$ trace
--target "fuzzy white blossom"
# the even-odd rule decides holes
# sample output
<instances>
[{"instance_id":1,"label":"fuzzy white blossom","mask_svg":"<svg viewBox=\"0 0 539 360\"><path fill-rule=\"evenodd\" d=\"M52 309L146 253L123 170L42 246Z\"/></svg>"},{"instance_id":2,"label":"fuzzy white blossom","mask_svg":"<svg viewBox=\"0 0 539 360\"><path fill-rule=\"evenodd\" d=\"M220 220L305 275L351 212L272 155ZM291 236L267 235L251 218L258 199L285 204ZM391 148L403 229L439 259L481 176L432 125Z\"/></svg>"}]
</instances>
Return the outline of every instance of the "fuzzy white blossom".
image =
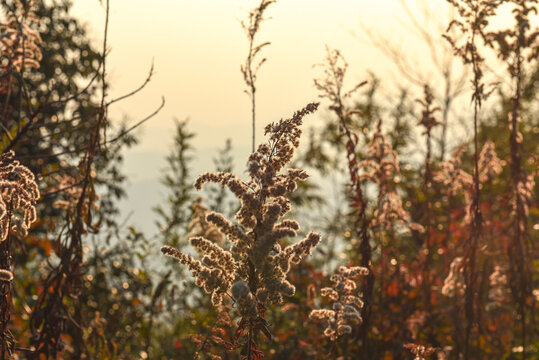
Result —
<instances>
[{"instance_id":1,"label":"fuzzy white blossom","mask_svg":"<svg viewBox=\"0 0 539 360\"><path fill-rule=\"evenodd\" d=\"M197 279L197 285L202 286L206 292L211 293L214 304L220 304L225 293L231 293L243 318L256 318L259 304L281 303L284 297L294 296L295 288L286 278L292 264L297 264L305 257L311 254L312 249L320 242L320 234L310 233L300 242L286 246L286 239L293 239L301 228L295 220L282 219L291 209L290 201L286 196L297 188L296 181L305 180L308 176L305 171L297 169L284 169L293 156L295 150L299 145L300 127L303 117L315 111L319 105L312 103L294 114L291 118L267 125L265 133L269 136L269 142L260 145L255 153L251 154L248 161L249 181L244 180L231 173L221 172L207 172L197 178L194 185L199 191L208 181L226 186L240 201L241 205L236 215L236 224L220 213L204 211L205 220L199 219L192 231L196 231L197 236L191 239L191 244L201 253L202 261L197 260L191 256L169 247L162 247L163 253L172 256L188 267ZM212 235L226 236L231 245L230 249L225 249L221 241L215 242L205 237L209 235L200 229L212 226Z\"/></svg>"}]
</instances>

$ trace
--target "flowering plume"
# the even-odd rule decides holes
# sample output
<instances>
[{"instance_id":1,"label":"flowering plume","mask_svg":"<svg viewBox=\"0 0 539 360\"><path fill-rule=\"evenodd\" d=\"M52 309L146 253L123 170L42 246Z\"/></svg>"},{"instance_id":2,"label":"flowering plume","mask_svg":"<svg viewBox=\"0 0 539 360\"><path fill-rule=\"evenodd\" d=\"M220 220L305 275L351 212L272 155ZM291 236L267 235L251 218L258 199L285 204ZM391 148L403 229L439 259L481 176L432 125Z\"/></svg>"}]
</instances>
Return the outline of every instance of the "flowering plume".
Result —
<instances>
[{"instance_id":1,"label":"flowering plume","mask_svg":"<svg viewBox=\"0 0 539 360\"><path fill-rule=\"evenodd\" d=\"M453 197L457 196L462 191L464 191L466 215L464 220L467 224L471 219L470 210L470 206L473 194L473 177L462 168L462 162L461 158L466 149L465 144L456 148L453 152L453 157L447 161L440 164L440 171L434 173L433 180L443 185L443 190L448 196ZM495 150L495 145L491 140L485 142L479 156L478 163L478 175L479 181L483 182L495 180L498 175L502 172L502 162L498 157Z\"/></svg>"},{"instance_id":2,"label":"flowering plume","mask_svg":"<svg viewBox=\"0 0 539 360\"><path fill-rule=\"evenodd\" d=\"M362 322L360 311L363 306L363 302L360 297L356 295L356 279L365 276L369 274L369 269L362 267L340 267L338 274L332 275L330 279L333 283L332 287L326 287L321 290L322 296L327 296L333 303L333 310L323 309L312 310L308 318L314 320L327 320L327 326L323 333L333 341L342 335L352 333L352 325Z\"/></svg>"},{"instance_id":3,"label":"flowering plume","mask_svg":"<svg viewBox=\"0 0 539 360\"><path fill-rule=\"evenodd\" d=\"M492 310L497 308L501 306L506 300L508 296L507 289L507 276L504 270L501 266L495 264L494 270L489 277L490 288L488 294L488 299L489 301L486 306L486 310Z\"/></svg>"},{"instance_id":4,"label":"flowering plume","mask_svg":"<svg viewBox=\"0 0 539 360\"><path fill-rule=\"evenodd\" d=\"M35 205L40 196L39 190L32 172L13 158L15 154L12 150L0 156L0 241L6 240L10 230L14 230L25 236L32 223L37 219L37 215Z\"/></svg>"},{"instance_id":5,"label":"flowering plume","mask_svg":"<svg viewBox=\"0 0 539 360\"><path fill-rule=\"evenodd\" d=\"M303 170L295 169L282 170L292 158L295 149L299 146L300 127L303 117L317 110L318 103L311 103L288 119L267 125L264 133L269 136L269 141L260 145L249 157L247 169L251 180L245 181L233 174L225 172L207 172L197 178L194 185L198 191L209 181L228 187L241 203L235 218L239 224L234 224L219 212L208 212L205 216L206 226L200 221L191 230L196 232L209 225L215 226L222 235L226 236L232 245L230 250L200 235L190 239L191 245L201 252L202 262L169 246L163 246L161 250L166 255L173 257L189 268L196 279L196 284L212 295L212 303L216 306L221 305L225 294L231 296L241 317L232 343L225 343L227 350L242 347L242 355L249 359L260 359L262 355L256 342L257 334L261 331L269 340L271 336L264 315L266 304L283 303L283 296L292 297L296 289L286 278L292 264L299 263L303 257L311 254L311 250L320 242L320 234L311 232L302 241L282 248L282 239L295 237L300 225L292 219L279 220L291 210L290 201L286 195L296 190L296 180L305 180L308 176ZM208 210L199 207L197 215Z\"/></svg>"},{"instance_id":6,"label":"flowering plume","mask_svg":"<svg viewBox=\"0 0 539 360\"><path fill-rule=\"evenodd\" d=\"M305 180L308 176L303 170L294 169L282 170L291 159L295 149L299 146L300 128L303 117L317 109L318 104L311 103L288 119L270 124L264 129L269 141L258 146L258 150L250 155L248 163L249 181L245 181L233 174L223 172L202 174L195 182L195 188L200 190L206 182L214 182L228 187L242 203L235 217L239 224L234 224L219 212L207 212L206 221L217 227L221 233L227 236L232 245L230 251L201 236L190 239L192 245L204 254L201 262L170 247L163 247L162 252L179 260L182 264L187 265L197 279L197 285L203 287L206 292L211 293L214 305L220 304L225 293L231 293L237 304L243 318L256 319L258 306L265 303L281 303L284 296L293 296L296 288L285 279L292 263L297 263L313 249L320 241L320 235L312 232L300 242L281 248L281 239L295 237L299 229L299 224L293 220L278 221L290 211L290 202L285 196L296 189L296 180Z\"/></svg>"},{"instance_id":7,"label":"flowering plume","mask_svg":"<svg viewBox=\"0 0 539 360\"><path fill-rule=\"evenodd\" d=\"M463 271L463 261L464 261L462 257L455 257L450 266L450 271L447 277L444 281L444 284L441 291L443 295L452 298L456 296L463 296L466 288Z\"/></svg>"},{"instance_id":8,"label":"flowering plume","mask_svg":"<svg viewBox=\"0 0 539 360\"><path fill-rule=\"evenodd\" d=\"M495 179L502 171L502 165L501 161L496 154L495 145L491 140L487 140L484 145L480 153L478 162L479 174L479 181L484 182Z\"/></svg>"},{"instance_id":9,"label":"flowering plume","mask_svg":"<svg viewBox=\"0 0 539 360\"><path fill-rule=\"evenodd\" d=\"M402 206L402 202L397 193L395 187L401 175L397 152L393 150L392 145L386 139L381 130L382 120L379 120L376 130L367 146L367 151L368 158L359 164L366 171L359 176L363 180L368 180L378 185L378 207L375 212L372 222L372 226L382 228L389 230L395 223L421 232L424 231L423 227L419 224L414 223L410 224L410 215Z\"/></svg>"},{"instance_id":10,"label":"flowering plume","mask_svg":"<svg viewBox=\"0 0 539 360\"><path fill-rule=\"evenodd\" d=\"M473 182L472 176L462 169L462 163L461 156L465 150L465 146L461 146L452 151L452 158L447 161L440 164L441 170L434 174L433 180L443 185L442 189L446 192L448 196L454 197L463 189L468 190L471 186Z\"/></svg>"},{"instance_id":11,"label":"flowering plume","mask_svg":"<svg viewBox=\"0 0 539 360\"><path fill-rule=\"evenodd\" d=\"M26 67L38 69L42 54L39 46L42 41L39 33L31 28L30 25L40 20L34 12L36 7L36 1L27 1L26 7L20 0L15 0L14 3L15 10L8 13L5 23L0 24L0 48L1 56L7 58L13 67L19 72Z\"/></svg>"}]
</instances>

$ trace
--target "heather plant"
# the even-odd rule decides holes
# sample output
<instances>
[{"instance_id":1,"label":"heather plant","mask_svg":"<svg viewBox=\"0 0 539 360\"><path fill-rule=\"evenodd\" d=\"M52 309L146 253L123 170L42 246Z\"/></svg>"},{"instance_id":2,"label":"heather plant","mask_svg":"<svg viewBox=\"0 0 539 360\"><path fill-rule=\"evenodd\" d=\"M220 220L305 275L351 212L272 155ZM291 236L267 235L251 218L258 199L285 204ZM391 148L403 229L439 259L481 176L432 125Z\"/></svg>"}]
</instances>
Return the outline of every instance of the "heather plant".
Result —
<instances>
[{"instance_id":1,"label":"heather plant","mask_svg":"<svg viewBox=\"0 0 539 360\"><path fill-rule=\"evenodd\" d=\"M325 78L315 80L315 85L321 93L321 97L330 100L330 108L337 115L341 135L345 140L351 186L350 206L352 210L349 215L355 237L359 239L358 253L361 257L360 264L369 270L363 283L363 291L365 306L361 309L364 322L358 326L362 339L362 357L368 358L370 344L368 338L371 308L376 284L380 288L377 301L383 307L386 288L386 277L389 257L395 263L396 251L392 246L384 246L398 235L402 236L412 230L423 232L423 226L412 221L411 216L403 207L397 188L401 180L400 164L397 153L382 132L382 120L378 117L372 136L368 136L368 129L351 120L353 115L363 114L357 109L350 109L343 102L365 83L361 83L346 93L343 89L347 65L340 51L328 50L324 68ZM372 214L367 214L368 199L364 194L362 187L368 184L375 185L376 193ZM364 152L360 148L360 134L364 134L366 142ZM376 116L374 109L367 107L370 116ZM377 331L385 331L385 324L380 324ZM371 247L371 240L375 240L376 252ZM357 240L352 238L349 242L357 244ZM374 277L378 278L378 284L374 283ZM377 262L373 262L373 253ZM395 286L392 280L391 286Z\"/></svg>"},{"instance_id":2,"label":"heather plant","mask_svg":"<svg viewBox=\"0 0 539 360\"><path fill-rule=\"evenodd\" d=\"M392 146L387 140L385 136L382 132L382 120L380 119L370 141L367 145L366 150L366 159L360 162L360 167L364 170L360 177L363 180L377 185L378 189L376 209L374 210L371 222L371 227L380 235L382 231L400 230L408 228L422 232L424 231L423 227L419 224L411 222L410 214L404 209L399 195L396 186L401 180L401 174L399 161L397 152L393 150ZM383 247L381 239L379 241Z\"/></svg>"},{"instance_id":3,"label":"heather plant","mask_svg":"<svg viewBox=\"0 0 539 360\"><path fill-rule=\"evenodd\" d=\"M224 296L231 296L241 317L231 348L242 347L242 355L248 359L259 359L261 354L256 341L260 332L270 338L264 314L267 305L284 303L283 296L292 297L296 288L285 278L292 264L298 264L320 241L320 234L310 232L301 242L282 247L282 239L296 236L299 226L296 221L289 219L278 221L290 211L290 201L284 196L296 189L296 181L306 179L307 175L303 170L292 169L282 172L299 145L300 127L303 117L315 111L319 104L311 103L288 119L268 125L264 132L269 135L269 141L260 145L256 151L250 155L248 162L249 181L245 181L230 173L203 173L195 182L195 188L200 190L206 182L215 182L228 187L242 203L236 215L237 224L233 224L220 213L211 212L206 215L206 221L213 224L226 236L232 245L229 250L199 235L190 239L191 245L199 251L203 257L201 261L172 247L164 246L161 252L173 257L189 268L196 279L196 284L212 295L213 306L222 305Z\"/></svg>"},{"instance_id":4,"label":"heather plant","mask_svg":"<svg viewBox=\"0 0 539 360\"><path fill-rule=\"evenodd\" d=\"M401 180L401 173L398 155L382 132L382 120L380 119L375 130L366 146L365 153L365 160L360 162L361 173L360 178L367 184L375 185L377 191L374 209L370 221L370 228L376 243L378 259L373 267L379 288L377 301L382 309L387 302L387 296L394 292L388 290L390 286L394 286L394 282L387 278L391 272L391 262L395 263L399 255L399 251L393 246L392 242L396 237L409 235L411 229L420 233L424 232L423 226L412 221L410 213L404 209L401 197L396 188ZM380 324L379 329L384 332L388 331L385 324Z\"/></svg>"}]
</instances>

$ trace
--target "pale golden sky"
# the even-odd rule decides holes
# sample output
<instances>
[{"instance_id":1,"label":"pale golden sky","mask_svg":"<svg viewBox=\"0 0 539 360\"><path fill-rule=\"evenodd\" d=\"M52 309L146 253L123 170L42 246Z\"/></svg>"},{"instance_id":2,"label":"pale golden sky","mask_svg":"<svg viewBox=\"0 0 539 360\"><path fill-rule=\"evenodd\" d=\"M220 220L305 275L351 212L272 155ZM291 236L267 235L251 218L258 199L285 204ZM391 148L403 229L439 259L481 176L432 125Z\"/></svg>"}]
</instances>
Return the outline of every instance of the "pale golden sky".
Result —
<instances>
[{"instance_id":1,"label":"pale golden sky","mask_svg":"<svg viewBox=\"0 0 539 360\"><path fill-rule=\"evenodd\" d=\"M251 138L250 99L245 93L240 67L246 56L248 43L240 23L250 9L258 4L259 0L111 0L109 40L110 54L107 65L112 86L110 96L116 97L129 92L143 83L153 58L155 66L155 74L151 83L140 94L114 105L110 114L114 120L127 115L133 123L153 112L165 96L166 107L139 131L140 144L127 152L125 169L132 185L128 190L131 198L124 208L150 207L159 202L159 191L155 185L165 165L164 158L169 152L174 133L173 118L190 118L190 129L196 133L194 144L198 151L193 170L195 175L204 170L213 170L212 159L228 137L232 140L237 167L242 167L250 150ZM271 41L271 45L262 51L267 60L259 72L257 87L257 142L261 141L263 125L287 116L317 98L312 79L320 75L320 69L313 69L313 65L322 62L325 56L325 45L340 49L349 63L348 86L366 79L368 70L390 83L401 80L393 65L375 48L353 36L352 32L361 33L361 25L381 34L408 52L416 65L428 74L430 68L419 60L428 57L423 43L404 29L403 22L406 18L398 0L280 0L266 11L271 20L263 22L257 41ZM87 25L98 46L103 39L104 5L97 0L76 0L72 12ZM433 23L447 18L447 6L444 0L425 0L440 14L430 19ZM134 221L148 221L147 212L136 210ZM307 120L307 126L321 121L323 112ZM406 0L412 8L421 2ZM416 96L420 97L421 89L417 88Z\"/></svg>"},{"instance_id":2,"label":"pale golden sky","mask_svg":"<svg viewBox=\"0 0 539 360\"><path fill-rule=\"evenodd\" d=\"M172 125L172 117L191 118L192 129L198 134L196 142L201 146L220 144L229 136L238 147L250 144L250 106L248 96L243 93L244 86L239 68L246 55L247 42L239 22L258 1L236 0L111 0L111 9L109 41L111 51L108 63L112 85L111 96L119 96L142 83L153 58L156 72L152 82L142 93L117 105L111 112L119 118L124 113L135 120L151 112L160 102L161 95L165 96L167 103L161 114L145 126L144 138L138 150L162 149ZM374 1L370 0L283 0L271 6L266 13L272 18L263 24L258 41L272 41L271 46L265 49L263 55L269 59L259 72L257 100L259 130L268 122L287 116L317 96L312 79L320 72L311 65L321 62L325 55L325 45L340 49L350 64L349 77L350 83L365 79L367 69L376 70L383 76L388 64L378 51L362 43L349 32L359 30L360 22L391 35L395 20L400 8L397 0ZM98 43L101 38L104 15L103 6L96 0L77 0L73 12L91 27L91 33ZM261 138L262 131L257 131L257 139ZM406 35L395 33L395 37Z\"/></svg>"},{"instance_id":3,"label":"pale golden sky","mask_svg":"<svg viewBox=\"0 0 539 360\"><path fill-rule=\"evenodd\" d=\"M135 121L150 113L159 105L162 94L166 100L166 106L159 115L144 126L144 137L137 150L162 150L173 126L172 117L191 118L191 127L197 134L196 144L202 147L223 143L229 136L235 145L248 147L250 141L250 104L239 69L247 53L247 42L239 21L245 18L248 10L258 4L257 0L111 0L109 43L111 51L107 64L112 85L111 96L119 96L137 87L144 80L153 58L156 72L152 81L142 93L120 103L110 110L114 118L120 118L125 114ZM313 64L322 62L325 55L325 44L341 50L350 65L348 79L350 84L366 79L368 69L393 82L397 76L394 68L378 50L354 37L350 32L361 32L361 25L381 34L408 51L413 59L425 58L425 47L403 27L402 22L406 17L398 0L280 0L268 9L267 14L271 19L263 23L258 40L273 42L262 53L268 60L260 70L257 95L257 139L261 139L263 125L289 115L295 110L318 97L311 80L320 74L320 69L313 69ZM91 35L98 45L103 36L104 6L97 0L76 0L72 12L89 26ZM447 6L445 0L426 0L432 8L440 10L440 16L432 21L445 21ZM406 0L412 8L422 1Z\"/></svg>"}]
</instances>

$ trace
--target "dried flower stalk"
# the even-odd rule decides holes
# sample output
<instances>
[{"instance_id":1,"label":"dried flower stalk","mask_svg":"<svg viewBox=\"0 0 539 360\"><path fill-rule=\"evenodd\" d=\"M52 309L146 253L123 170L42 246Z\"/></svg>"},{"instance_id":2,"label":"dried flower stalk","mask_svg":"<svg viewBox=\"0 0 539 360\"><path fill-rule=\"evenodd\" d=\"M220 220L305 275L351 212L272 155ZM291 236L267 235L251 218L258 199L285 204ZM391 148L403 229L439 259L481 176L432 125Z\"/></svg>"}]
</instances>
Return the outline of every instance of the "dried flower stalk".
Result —
<instances>
[{"instance_id":1,"label":"dried flower stalk","mask_svg":"<svg viewBox=\"0 0 539 360\"><path fill-rule=\"evenodd\" d=\"M283 170L292 158L295 149L299 146L300 127L303 117L317 110L318 103L311 103L288 119L266 126L265 132L269 137L269 141L260 145L256 151L250 155L248 165L249 181L245 181L233 174L222 172L215 173L209 172L203 174L196 179L194 186L199 190L208 182L214 182L228 187L242 204L236 215L238 224L234 224L219 212L207 212L206 221L217 227L221 233L233 244L229 250L199 235L190 239L191 244L203 255L200 261L169 246L162 247L162 253L173 257L189 268L196 279L196 284L212 295L212 303L217 306L222 303L224 294L231 295L242 318L232 348L237 347L244 330L248 328L248 338L243 346L248 359L259 353L255 339L255 333L259 331L269 334L263 314L267 304L283 303L283 297L294 296L295 288L286 278L292 264L298 264L320 241L320 234L311 232L300 242L283 247L282 239L295 237L300 227L296 221L288 219L280 220L291 210L290 201L286 196L297 188L296 181L305 179L309 176L303 170L293 169Z\"/></svg>"},{"instance_id":2,"label":"dried flower stalk","mask_svg":"<svg viewBox=\"0 0 539 360\"><path fill-rule=\"evenodd\" d=\"M15 232L22 236L26 236L31 225L37 218L36 205L40 195L33 173L27 168L14 159L15 154L12 150L0 156L0 357L4 358L13 352L14 344L13 337L7 328L11 314L11 289L10 282L13 278L10 248L10 232Z\"/></svg>"},{"instance_id":3,"label":"dried flower stalk","mask_svg":"<svg viewBox=\"0 0 539 360\"><path fill-rule=\"evenodd\" d=\"M324 70L324 77L313 81L315 86L320 93L320 97L328 99L331 103L330 108L338 116L340 132L344 138L350 179L350 216L354 221L354 233L360 241L358 252L362 255L360 265L369 271L363 286L363 293L365 305L361 310L361 315L363 320L361 328L362 350L362 359L368 359L368 337L370 324L372 295L374 287L374 275L371 269L372 250L368 228L369 224L366 214L367 202L362 189L362 182L360 176L360 169L357 154L357 148L359 141L359 136L350 128L349 119L352 115L360 113L359 111L347 108L344 101L367 82L361 82L345 93L343 89L345 76L348 65L342 54L337 50L326 48L327 52L325 64L320 64Z\"/></svg>"},{"instance_id":4,"label":"dried flower stalk","mask_svg":"<svg viewBox=\"0 0 539 360\"><path fill-rule=\"evenodd\" d=\"M309 316L310 320L327 320L327 326L323 334L334 341L340 336L352 333L352 326L361 323L362 319L360 313L360 311L364 304L360 297L357 294L357 289L356 279L369 275L369 269L362 267L340 267L338 274L332 275L330 279L333 283L332 287L322 288L321 292L322 296L327 296L333 303L333 310L323 309L312 310Z\"/></svg>"},{"instance_id":5,"label":"dried flower stalk","mask_svg":"<svg viewBox=\"0 0 539 360\"><path fill-rule=\"evenodd\" d=\"M458 12L459 16L449 24L448 31L454 28L459 29L463 36L464 43L457 43L454 37L448 35L444 36L450 43L456 55L462 58L463 63L471 65L473 70L472 87L473 91L472 98L474 109L473 123L474 127L474 136L473 140L474 150L474 156L473 189L470 207L471 239L467 242L464 257L464 274L466 287L465 292L465 312L466 322L464 348L464 360L470 358L472 352L470 348L472 328L476 327L477 320L479 316L480 307L476 306L477 276L476 272L477 254L483 224L480 206L479 153L478 134L479 112L483 102L490 95L494 88L487 89L483 79L484 75L483 65L484 59L479 52L477 44L477 36L486 39L486 28L489 22L489 18L494 15L501 2L500 0L447 0Z\"/></svg>"}]
</instances>

